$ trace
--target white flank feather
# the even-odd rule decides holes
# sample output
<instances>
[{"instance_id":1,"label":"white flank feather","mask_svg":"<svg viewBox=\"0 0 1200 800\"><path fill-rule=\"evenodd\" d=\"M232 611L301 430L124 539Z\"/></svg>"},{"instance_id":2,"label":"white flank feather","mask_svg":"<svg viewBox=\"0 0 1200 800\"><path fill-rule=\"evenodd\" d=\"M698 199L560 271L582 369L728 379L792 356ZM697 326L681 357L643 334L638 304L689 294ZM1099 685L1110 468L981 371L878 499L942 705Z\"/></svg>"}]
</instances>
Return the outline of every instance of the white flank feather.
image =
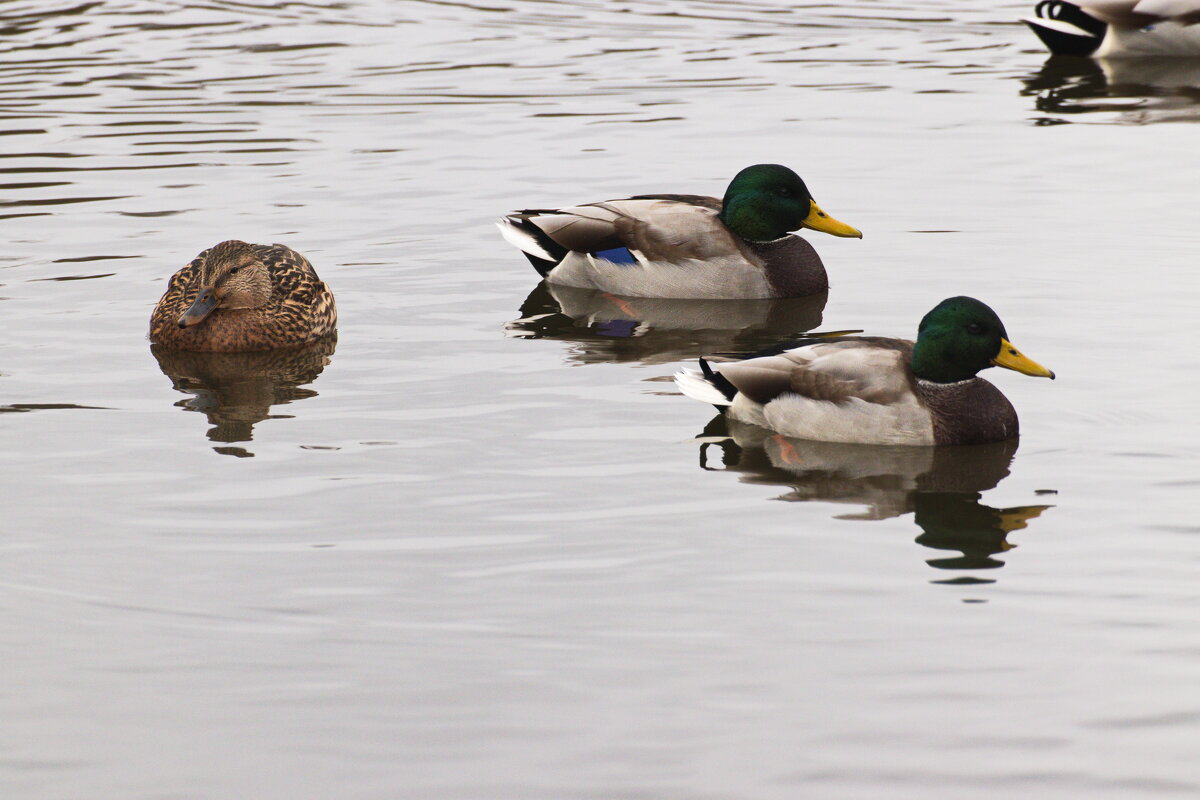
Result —
<instances>
[{"instance_id":1,"label":"white flank feather","mask_svg":"<svg viewBox=\"0 0 1200 800\"><path fill-rule=\"evenodd\" d=\"M1021 21L1031 25L1068 35L1086 38L1097 38L1094 34L1069 22L1064 21L1051 18L1029 17L1022 17Z\"/></svg>"},{"instance_id":2,"label":"white flank feather","mask_svg":"<svg viewBox=\"0 0 1200 800\"><path fill-rule=\"evenodd\" d=\"M693 399L706 403L719 406L728 406L733 403L698 370L684 369L674 375L674 381L683 394Z\"/></svg>"},{"instance_id":3,"label":"white flank feather","mask_svg":"<svg viewBox=\"0 0 1200 800\"><path fill-rule=\"evenodd\" d=\"M735 404L729 413L733 418L758 424L789 437L834 442L874 444L930 445L935 443L931 414L912 395L899 402L879 404L852 397L838 403L810 399L794 393L784 393L764 406L748 402Z\"/></svg>"},{"instance_id":4,"label":"white flank feather","mask_svg":"<svg viewBox=\"0 0 1200 800\"><path fill-rule=\"evenodd\" d=\"M631 250L637 260L637 264L615 263L583 253L570 253L546 276L549 283L584 289L600 290L627 297L661 297L677 299L762 299L772 297L771 288L763 270L741 257L713 258L703 262L693 259L686 259L678 263L663 261L645 261L637 251Z\"/></svg>"}]
</instances>

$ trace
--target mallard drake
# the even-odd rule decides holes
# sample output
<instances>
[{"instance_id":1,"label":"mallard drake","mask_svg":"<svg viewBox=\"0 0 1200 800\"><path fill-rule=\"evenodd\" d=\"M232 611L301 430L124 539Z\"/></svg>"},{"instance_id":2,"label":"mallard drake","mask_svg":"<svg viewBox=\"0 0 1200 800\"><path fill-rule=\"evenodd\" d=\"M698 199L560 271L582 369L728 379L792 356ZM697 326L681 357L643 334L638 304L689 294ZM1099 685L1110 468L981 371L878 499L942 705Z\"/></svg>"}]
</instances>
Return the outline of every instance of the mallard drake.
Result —
<instances>
[{"instance_id":1,"label":"mallard drake","mask_svg":"<svg viewBox=\"0 0 1200 800\"><path fill-rule=\"evenodd\" d=\"M1200 55L1200 4L1200 0L1080 0L1074 3L1063 0L1041 0L1035 7L1036 16L1022 19L1052 52L1057 54L1109 58L1137 56Z\"/></svg>"},{"instance_id":2,"label":"mallard drake","mask_svg":"<svg viewBox=\"0 0 1200 800\"><path fill-rule=\"evenodd\" d=\"M1054 373L1021 354L1009 341L1003 323L990 307L970 297L955 297L942 301L921 320L916 341L875 337L848 337L802 340L799 346L772 355L713 365L701 358L701 371L685 370L675 374L675 382L685 395L717 406L734 420L755 424L789 437L849 443L926 445L976 444L1006 440L1018 434L1018 419L1010 402L997 388L976 374L983 369L996 365L1034 376L1054 378Z\"/></svg>"},{"instance_id":3,"label":"mallard drake","mask_svg":"<svg viewBox=\"0 0 1200 800\"><path fill-rule=\"evenodd\" d=\"M761 163L742 170L733 178L723 198L675 194L644 195L553 210L525 210L512 213L497 223L506 240L521 250L547 282L628 296L691 299L740 299L807 296L827 289L828 279L821 259L808 241L788 233L804 227L842 237L862 237L860 231L825 214L813 199L801 178L785 166Z\"/></svg>"},{"instance_id":4,"label":"mallard drake","mask_svg":"<svg viewBox=\"0 0 1200 800\"><path fill-rule=\"evenodd\" d=\"M256 245L230 239L200 253L192 262L174 274L152 315L149 335L151 342L174 349L215 352L249 352L304 345L336 333L336 308L332 293L304 256L283 245Z\"/></svg>"}]
</instances>

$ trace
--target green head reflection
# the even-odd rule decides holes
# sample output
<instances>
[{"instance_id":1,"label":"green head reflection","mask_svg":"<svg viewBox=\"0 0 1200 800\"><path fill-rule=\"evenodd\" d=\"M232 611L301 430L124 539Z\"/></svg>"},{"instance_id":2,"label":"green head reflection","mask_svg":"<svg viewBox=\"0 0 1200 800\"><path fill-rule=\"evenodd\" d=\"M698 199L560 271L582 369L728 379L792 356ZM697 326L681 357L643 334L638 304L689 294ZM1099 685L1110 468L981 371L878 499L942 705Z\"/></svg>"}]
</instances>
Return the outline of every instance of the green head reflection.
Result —
<instances>
[{"instance_id":1,"label":"green head reflection","mask_svg":"<svg viewBox=\"0 0 1200 800\"><path fill-rule=\"evenodd\" d=\"M1004 566L1003 554L1017 546L1007 538L1015 531L1025 529L1052 505L1033 505L999 508L982 503L982 493L996 487L1008 474L1018 443L1017 439L985 445L930 447L854 445L789 439L760 428L716 417L701 435L700 468L738 472L743 482L790 487L778 500L826 502L855 509L833 515L843 520L882 520L911 514L921 532L915 539L921 546L946 553L925 561L934 569L967 573L934 581L949 584L992 583L976 573Z\"/></svg>"}]
</instances>

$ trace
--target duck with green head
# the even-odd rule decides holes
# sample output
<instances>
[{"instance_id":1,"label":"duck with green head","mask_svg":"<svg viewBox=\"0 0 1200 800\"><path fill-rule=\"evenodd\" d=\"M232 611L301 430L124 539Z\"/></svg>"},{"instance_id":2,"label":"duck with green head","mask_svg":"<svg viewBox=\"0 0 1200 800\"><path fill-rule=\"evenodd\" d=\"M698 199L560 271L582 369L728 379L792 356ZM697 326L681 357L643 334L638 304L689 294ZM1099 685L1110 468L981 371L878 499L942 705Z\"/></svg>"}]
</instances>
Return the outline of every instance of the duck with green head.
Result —
<instances>
[{"instance_id":1,"label":"duck with green head","mask_svg":"<svg viewBox=\"0 0 1200 800\"><path fill-rule=\"evenodd\" d=\"M715 405L733 419L758 425L788 437L849 443L925 445L974 444L1007 440L1018 435L1018 418L1009 400L977 373L995 365L1033 376L1055 378L1054 373L1021 354L1010 342L1003 323L990 307L971 297L955 297L942 301L921 320L916 341L876 337L842 337L803 340L779 352L738 362L713 364L701 358L701 371L684 370L674 377L684 395Z\"/></svg>"},{"instance_id":2,"label":"duck with green head","mask_svg":"<svg viewBox=\"0 0 1200 800\"><path fill-rule=\"evenodd\" d=\"M513 212L497 223L505 238L521 250L547 282L635 297L710 299L738 299L809 296L829 288L823 263L809 242L791 233L804 227L842 237L862 237L858 230L829 216L816 204L802 179L789 168L774 164L760 164L745 168L733 178L723 198L678 194L644 195L559 209L535 209Z\"/></svg>"}]
</instances>

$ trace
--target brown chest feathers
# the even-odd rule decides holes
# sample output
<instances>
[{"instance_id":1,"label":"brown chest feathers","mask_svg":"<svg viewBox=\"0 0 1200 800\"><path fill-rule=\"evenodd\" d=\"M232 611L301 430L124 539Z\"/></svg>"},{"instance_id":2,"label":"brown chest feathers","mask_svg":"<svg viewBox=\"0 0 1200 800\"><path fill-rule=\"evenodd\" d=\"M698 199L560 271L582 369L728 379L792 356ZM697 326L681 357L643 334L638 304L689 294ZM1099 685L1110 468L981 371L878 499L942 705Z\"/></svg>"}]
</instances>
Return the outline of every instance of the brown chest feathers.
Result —
<instances>
[{"instance_id":1,"label":"brown chest feathers","mask_svg":"<svg viewBox=\"0 0 1200 800\"><path fill-rule=\"evenodd\" d=\"M931 412L935 444L978 444L1003 441L1016 437L1019 432L1018 418L1010 401L991 383L980 377L952 384L939 384L914 379L916 393Z\"/></svg>"},{"instance_id":2,"label":"brown chest feathers","mask_svg":"<svg viewBox=\"0 0 1200 800\"><path fill-rule=\"evenodd\" d=\"M772 296L786 298L811 296L824 291L828 288L828 277L820 257L808 241L796 235L790 235L770 242L747 242L746 244L763 263L765 273L772 290Z\"/></svg>"}]
</instances>

